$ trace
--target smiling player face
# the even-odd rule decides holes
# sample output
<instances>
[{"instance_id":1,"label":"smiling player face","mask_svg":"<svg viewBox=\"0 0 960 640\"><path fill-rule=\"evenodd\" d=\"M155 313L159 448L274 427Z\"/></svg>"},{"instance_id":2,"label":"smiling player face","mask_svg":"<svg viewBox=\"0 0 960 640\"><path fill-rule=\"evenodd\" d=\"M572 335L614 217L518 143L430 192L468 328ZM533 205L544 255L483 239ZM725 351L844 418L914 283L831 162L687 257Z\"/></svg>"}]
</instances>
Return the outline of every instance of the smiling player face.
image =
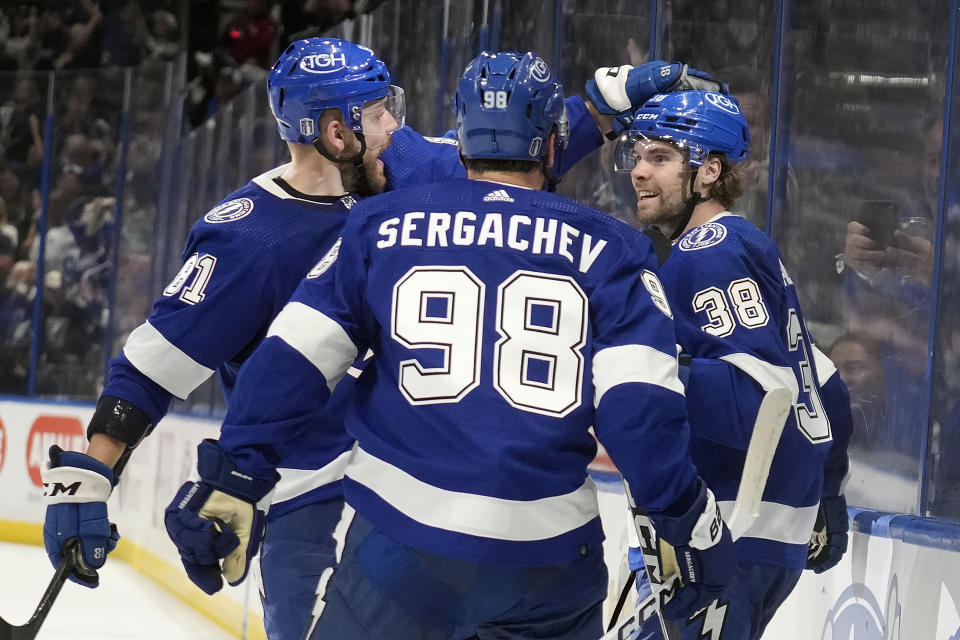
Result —
<instances>
[{"instance_id":1,"label":"smiling player face","mask_svg":"<svg viewBox=\"0 0 960 640\"><path fill-rule=\"evenodd\" d=\"M689 186L690 172L683 153L674 146L664 141L656 140L638 140L634 145L635 165L631 171L631 182L637 196L637 219L643 224L657 226L662 229L676 223L672 222L682 213L685 201L689 196Z\"/></svg>"}]
</instances>

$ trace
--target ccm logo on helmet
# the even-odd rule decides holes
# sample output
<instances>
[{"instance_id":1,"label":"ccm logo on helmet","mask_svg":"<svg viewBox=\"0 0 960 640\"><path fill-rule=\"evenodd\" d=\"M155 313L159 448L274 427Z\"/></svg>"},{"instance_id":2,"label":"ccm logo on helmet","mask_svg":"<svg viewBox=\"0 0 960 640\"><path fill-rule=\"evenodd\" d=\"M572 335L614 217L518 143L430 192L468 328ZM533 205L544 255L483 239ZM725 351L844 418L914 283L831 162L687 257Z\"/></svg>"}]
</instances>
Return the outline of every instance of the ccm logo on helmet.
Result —
<instances>
[{"instance_id":1,"label":"ccm logo on helmet","mask_svg":"<svg viewBox=\"0 0 960 640\"><path fill-rule=\"evenodd\" d=\"M706 100L717 107L732 114L736 115L740 113L738 106L726 96L717 93L707 92L705 95Z\"/></svg>"},{"instance_id":2,"label":"ccm logo on helmet","mask_svg":"<svg viewBox=\"0 0 960 640\"><path fill-rule=\"evenodd\" d=\"M309 73L323 74L341 70L347 66L346 53L320 53L307 55L301 60L299 65L302 70Z\"/></svg>"}]
</instances>

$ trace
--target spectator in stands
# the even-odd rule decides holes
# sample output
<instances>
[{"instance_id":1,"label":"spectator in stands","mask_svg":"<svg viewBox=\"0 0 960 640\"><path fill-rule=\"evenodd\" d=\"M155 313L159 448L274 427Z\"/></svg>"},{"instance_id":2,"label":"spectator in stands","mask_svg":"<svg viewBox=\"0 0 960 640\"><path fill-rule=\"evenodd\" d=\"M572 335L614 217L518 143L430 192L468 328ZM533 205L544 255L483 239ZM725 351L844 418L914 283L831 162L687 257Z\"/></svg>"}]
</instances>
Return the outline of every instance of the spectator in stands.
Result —
<instances>
[{"instance_id":1,"label":"spectator in stands","mask_svg":"<svg viewBox=\"0 0 960 640\"><path fill-rule=\"evenodd\" d=\"M149 32L147 41L148 53L148 60L168 61L174 58L181 50L177 20L173 13L158 8L150 15L149 26Z\"/></svg>"},{"instance_id":2,"label":"spectator in stands","mask_svg":"<svg viewBox=\"0 0 960 640\"><path fill-rule=\"evenodd\" d=\"M98 3L93 0L79 0L87 13L86 21L72 24L69 29L69 42L65 52L54 63L56 69L87 69L100 67L103 53L103 31L101 27L102 15Z\"/></svg>"},{"instance_id":3,"label":"spectator in stands","mask_svg":"<svg viewBox=\"0 0 960 640\"><path fill-rule=\"evenodd\" d=\"M32 222L32 214L31 197L29 189L24 185L23 178L26 170L23 165L12 162L0 163L0 197L5 201L7 212L7 221L17 229L18 243L25 237Z\"/></svg>"},{"instance_id":4,"label":"spectator in stands","mask_svg":"<svg viewBox=\"0 0 960 640\"><path fill-rule=\"evenodd\" d=\"M294 40L318 36L345 20L353 19L378 7L385 0L283 0L280 4L280 18L283 30L282 46L284 47Z\"/></svg>"},{"instance_id":5,"label":"spectator in stands","mask_svg":"<svg viewBox=\"0 0 960 640\"><path fill-rule=\"evenodd\" d=\"M207 103L206 110L206 118L212 117L219 109L222 105L227 103L240 93L247 84L240 69L235 66L224 66L218 72L214 87L214 91L212 96Z\"/></svg>"},{"instance_id":6,"label":"spectator in stands","mask_svg":"<svg viewBox=\"0 0 960 640\"><path fill-rule=\"evenodd\" d=\"M270 6L266 0L246 0L243 8L229 22L223 35L223 42L230 57L239 65L249 63L264 69L268 69L275 56L273 52L279 31L279 26L270 15Z\"/></svg>"},{"instance_id":7,"label":"spectator in stands","mask_svg":"<svg viewBox=\"0 0 960 640\"><path fill-rule=\"evenodd\" d=\"M90 368L88 358L99 336L99 331L84 309L77 305L68 291L61 272L56 269L45 273L43 294L44 312L43 332L40 339L41 361L37 379L37 392L41 394L68 395L92 394L95 375Z\"/></svg>"},{"instance_id":8,"label":"spectator in stands","mask_svg":"<svg viewBox=\"0 0 960 640\"><path fill-rule=\"evenodd\" d=\"M44 254L44 272L48 273L52 271L62 272L65 260L70 259L75 260L80 253L73 233L66 223L66 214L69 203L66 194L58 191L50 194L46 221L47 227ZM37 264L39 255L39 242L33 241L30 247L30 260Z\"/></svg>"},{"instance_id":9,"label":"spectator in stands","mask_svg":"<svg viewBox=\"0 0 960 640\"><path fill-rule=\"evenodd\" d=\"M55 61L61 58L65 53L69 39L69 32L68 25L64 23L63 15L57 11L46 8L39 14L36 34L38 46L35 62L35 68L39 70L49 70L55 68Z\"/></svg>"},{"instance_id":10,"label":"spectator in stands","mask_svg":"<svg viewBox=\"0 0 960 640\"><path fill-rule=\"evenodd\" d=\"M0 151L5 162L15 162L25 166L33 165L38 167L37 158L42 158L42 140L39 124L44 112L41 95L35 79L30 76L22 76L15 81L11 96L0 108Z\"/></svg>"},{"instance_id":11,"label":"spectator in stands","mask_svg":"<svg viewBox=\"0 0 960 640\"><path fill-rule=\"evenodd\" d=\"M82 133L92 140L98 141L109 146L111 134L111 128L104 116L94 108L94 90L93 79L87 75L74 77L67 92L62 112L58 114L58 121L57 128L62 136L71 133Z\"/></svg>"},{"instance_id":12,"label":"spectator in stands","mask_svg":"<svg viewBox=\"0 0 960 640\"><path fill-rule=\"evenodd\" d=\"M861 332L849 332L838 337L827 350L827 354L833 362L849 390L854 421L854 432L850 442L850 449L870 449L881 445L876 440L878 431L883 429L886 418L886 411L884 405L884 378L880 345L868 334Z\"/></svg>"},{"instance_id":13,"label":"spectator in stands","mask_svg":"<svg viewBox=\"0 0 960 640\"><path fill-rule=\"evenodd\" d=\"M121 0L107 6L103 20L104 28L104 46L103 65L108 66L130 67L140 65L146 55L148 47L149 31L139 2L132 0Z\"/></svg>"},{"instance_id":14,"label":"spectator in stands","mask_svg":"<svg viewBox=\"0 0 960 640\"><path fill-rule=\"evenodd\" d=\"M14 252L19 244L19 233L16 227L9 222L9 212L6 201L0 195L0 234L10 240Z\"/></svg>"},{"instance_id":15,"label":"spectator in stands","mask_svg":"<svg viewBox=\"0 0 960 640\"><path fill-rule=\"evenodd\" d=\"M22 6L0 11L0 70L7 71L14 71L31 66L36 54L38 43L36 32L36 7L31 7Z\"/></svg>"},{"instance_id":16,"label":"spectator in stands","mask_svg":"<svg viewBox=\"0 0 960 640\"><path fill-rule=\"evenodd\" d=\"M5 234L0 234L0 306L0 393L26 393L27 370L29 354L29 327L34 293L33 280L35 272L32 264L22 261L14 263L14 247Z\"/></svg>"}]
</instances>

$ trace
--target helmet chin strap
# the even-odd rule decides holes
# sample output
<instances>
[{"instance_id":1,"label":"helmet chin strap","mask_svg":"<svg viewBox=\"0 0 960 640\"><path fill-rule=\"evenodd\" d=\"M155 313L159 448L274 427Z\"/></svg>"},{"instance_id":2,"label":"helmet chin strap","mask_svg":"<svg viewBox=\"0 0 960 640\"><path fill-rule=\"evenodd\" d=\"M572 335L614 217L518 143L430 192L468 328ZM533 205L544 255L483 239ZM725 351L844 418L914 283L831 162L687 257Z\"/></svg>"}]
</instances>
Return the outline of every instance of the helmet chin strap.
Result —
<instances>
[{"instance_id":1,"label":"helmet chin strap","mask_svg":"<svg viewBox=\"0 0 960 640\"><path fill-rule=\"evenodd\" d=\"M356 191L361 195L373 195L372 187L368 179L365 165L363 161L363 157L367 147L364 134L361 132L353 132L360 142L361 148L357 155L347 158L338 158L331 155L326 149L323 144L322 136L314 140L313 145L319 154L330 161L337 164L344 164L351 163L355 169L357 178Z\"/></svg>"},{"instance_id":2,"label":"helmet chin strap","mask_svg":"<svg viewBox=\"0 0 960 640\"><path fill-rule=\"evenodd\" d=\"M706 202L712 199L712 195L704 197L699 192L695 191L694 186L696 172L692 172L690 179L690 197L685 201L683 209L680 216L678 225L669 238L672 243L682 234L690 220L696 206L701 203Z\"/></svg>"}]
</instances>

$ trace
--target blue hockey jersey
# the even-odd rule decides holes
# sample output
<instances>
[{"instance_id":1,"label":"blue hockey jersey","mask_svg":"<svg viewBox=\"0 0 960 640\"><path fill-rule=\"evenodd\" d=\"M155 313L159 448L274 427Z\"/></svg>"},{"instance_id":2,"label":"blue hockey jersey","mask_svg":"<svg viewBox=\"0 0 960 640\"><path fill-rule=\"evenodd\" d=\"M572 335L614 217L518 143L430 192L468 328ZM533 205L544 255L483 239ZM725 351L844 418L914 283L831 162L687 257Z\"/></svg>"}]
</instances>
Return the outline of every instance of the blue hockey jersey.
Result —
<instances>
[{"instance_id":1,"label":"blue hockey jersey","mask_svg":"<svg viewBox=\"0 0 960 640\"><path fill-rule=\"evenodd\" d=\"M257 177L227 197L192 227L183 253L184 265L155 303L150 317L130 334L122 352L111 361L109 381L103 393L132 401L156 422L165 414L172 396L184 398L217 370L228 401L240 366L264 336L269 325L307 271L336 240L354 202L354 197L308 197L275 180L285 170L286 164ZM285 459L280 472L285 481L278 488L278 502L306 492L311 497L324 497L340 489L326 484L339 479L345 457L319 469L314 464L309 444L300 447L290 447L277 453ZM340 421L338 403L332 403L322 414L319 410L311 419ZM343 451L350 447L344 438Z\"/></svg>"},{"instance_id":2,"label":"blue hockey jersey","mask_svg":"<svg viewBox=\"0 0 960 640\"><path fill-rule=\"evenodd\" d=\"M846 473L846 446L852 424L844 387L828 359L816 349L804 323L796 291L773 241L744 218L724 213L682 235L660 272L668 297L675 309L677 338L684 354L691 356L687 395L693 459L715 495L724 517L729 517L737 492L749 440L763 392L780 386L792 390L796 402L784 428L765 489L759 517L737 543L741 559L802 569L824 484L825 460L835 446L830 478L831 490L839 491L840 478ZM829 393L823 391L820 381L830 379Z\"/></svg>"},{"instance_id":3,"label":"blue hockey jersey","mask_svg":"<svg viewBox=\"0 0 960 640\"><path fill-rule=\"evenodd\" d=\"M675 335L649 240L622 222L556 195L493 182L461 180L397 191L365 200L352 211L339 245L313 269L271 326L268 336L243 367L219 442L245 472L262 477L270 472L269 447L287 440L317 403L323 403L356 355L371 347L374 354L349 401L345 425L358 443L343 479L346 499L368 519L405 544L452 557L503 564L538 565L567 561L603 539L594 485L586 471L597 450L590 426L630 483L637 503L651 512L662 512L693 484L697 473L689 458L683 390L677 374Z\"/></svg>"},{"instance_id":4,"label":"blue hockey jersey","mask_svg":"<svg viewBox=\"0 0 960 640\"><path fill-rule=\"evenodd\" d=\"M122 353L112 360L104 395L122 398L141 408L156 423L166 414L172 397L184 398L216 371L229 402L239 367L264 337L269 324L308 270L327 252L339 235L349 208L360 196L348 195L338 198L312 198L295 192L274 180L286 170L286 164L257 177L219 203L192 228L183 253L184 265L158 301L146 322L132 332ZM271 517L339 492L338 478L347 456L327 457L329 443L312 441L307 434L294 446L281 447L273 453L282 461ZM382 153L389 189L466 176L455 140L426 138L407 126L392 134L392 144ZM570 97L566 102L572 137L561 169L567 168L604 142L581 97ZM336 399L310 420L340 422L340 396L347 395L349 384L340 384Z\"/></svg>"}]
</instances>

